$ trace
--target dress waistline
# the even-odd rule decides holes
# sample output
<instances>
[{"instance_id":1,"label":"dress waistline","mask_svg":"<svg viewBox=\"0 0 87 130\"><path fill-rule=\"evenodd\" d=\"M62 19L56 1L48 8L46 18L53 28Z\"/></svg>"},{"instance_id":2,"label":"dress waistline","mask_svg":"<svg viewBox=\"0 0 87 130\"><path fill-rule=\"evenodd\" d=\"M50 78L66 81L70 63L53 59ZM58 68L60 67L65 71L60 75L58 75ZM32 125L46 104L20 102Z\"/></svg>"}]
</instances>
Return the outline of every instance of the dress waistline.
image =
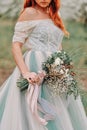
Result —
<instances>
[{"instance_id":1,"label":"dress waistline","mask_svg":"<svg viewBox=\"0 0 87 130\"><path fill-rule=\"evenodd\" d=\"M29 51L33 52L31 51L36 52L38 52L49 53L47 52L52 53L59 51L57 50L53 50L55 51L51 50L45 50L33 49L27 49L28 53Z\"/></svg>"}]
</instances>

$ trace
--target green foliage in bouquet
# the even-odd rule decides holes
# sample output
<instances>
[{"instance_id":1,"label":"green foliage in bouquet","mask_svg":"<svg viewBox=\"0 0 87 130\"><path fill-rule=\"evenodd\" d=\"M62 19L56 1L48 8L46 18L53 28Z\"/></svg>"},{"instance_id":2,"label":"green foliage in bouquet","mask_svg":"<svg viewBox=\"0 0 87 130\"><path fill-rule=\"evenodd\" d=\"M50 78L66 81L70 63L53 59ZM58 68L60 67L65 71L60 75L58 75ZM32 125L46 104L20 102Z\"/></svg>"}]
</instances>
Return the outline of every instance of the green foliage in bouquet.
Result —
<instances>
[{"instance_id":1,"label":"green foliage in bouquet","mask_svg":"<svg viewBox=\"0 0 87 130\"><path fill-rule=\"evenodd\" d=\"M63 64L69 65L72 64L72 60L64 50L63 50L56 52L50 55L52 56L48 57L48 58L42 65L42 69L46 71L48 74L49 72L48 66L54 63L57 58L59 57L63 62Z\"/></svg>"},{"instance_id":2,"label":"green foliage in bouquet","mask_svg":"<svg viewBox=\"0 0 87 130\"><path fill-rule=\"evenodd\" d=\"M75 78L73 77L70 84L66 86L69 86L67 87L66 96L73 94L75 99L76 99L79 94L80 90L78 87L78 84Z\"/></svg>"},{"instance_id":3,"label":"green foliage in bouquet","mask_svg":"<svg viewBox=\"0 0 87 130\"><path fill-rule=\"evenodd\" d=\"M29 84L28 80L22 77L20 77L17 81L17 87L21 88L20 89L20 91L24 91L24 90L28 89Z\"/></svg>"},{"instance_id":4,"label":"green foliage in bouquet","mask_svg":"<svg viewBox=\"0 0 87 130\"><path fill-rule=\"evenodd\" d=\"M77 82L75 78L75 74L72 69L73 68L72 61L72 60L68 54L63 50L61 51L59 51L52 54L47 59L42 65L42 69L46 72L46 76L45 76L44 80L43 84L44 83L48 86L51 91L52 95L60 95L64 93L66 94L66 99L68 96L69 95L73 94L75 99L76 99L79 94L79 90Z\"/></svg>"}]
</instances>

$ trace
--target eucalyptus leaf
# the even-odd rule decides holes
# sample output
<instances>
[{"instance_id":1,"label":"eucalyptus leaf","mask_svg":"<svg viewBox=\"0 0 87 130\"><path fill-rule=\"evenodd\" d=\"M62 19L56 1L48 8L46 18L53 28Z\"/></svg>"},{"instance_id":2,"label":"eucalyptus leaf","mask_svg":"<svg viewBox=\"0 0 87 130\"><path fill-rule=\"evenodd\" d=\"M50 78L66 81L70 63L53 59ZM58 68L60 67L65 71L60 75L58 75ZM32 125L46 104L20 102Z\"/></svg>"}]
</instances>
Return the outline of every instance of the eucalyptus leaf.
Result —
<instances>
[{"instance_id":1,"label":"eucalyptus leaf","mask_svg":"<svg viewBox=\"0 0 87 130\"><path fill-rule=\"evenodd\" d=\"M17 81L17 87L19 87L20 91L24 91L24 90L28 89L29 84L28 80L22 77L20 77Z\"/></svg>"}]
</instances>

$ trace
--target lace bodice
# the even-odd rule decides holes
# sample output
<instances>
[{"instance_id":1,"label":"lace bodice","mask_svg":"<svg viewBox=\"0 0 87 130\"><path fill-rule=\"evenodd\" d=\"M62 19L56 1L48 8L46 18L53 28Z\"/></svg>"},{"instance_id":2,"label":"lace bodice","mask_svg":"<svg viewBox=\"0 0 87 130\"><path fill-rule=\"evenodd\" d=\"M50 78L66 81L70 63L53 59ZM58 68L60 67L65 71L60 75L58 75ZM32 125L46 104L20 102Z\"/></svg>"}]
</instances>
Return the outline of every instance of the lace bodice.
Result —
<instances>
[{"instance_id":1,"label":"lace bodice","mask_svg":"<svg viewBox=\"0 0 87 130\"><path fill-rule=\"evenodd\" d=\"M46 19L42 20L42 19L40 20L35 20L29 21L17 22L15 26L15 29L13 37L13 43L18 42L16 41L23 43L28 48L36 50L45 51L54 51L58 50L58 48L59 44L63 41L62 40L64 34L61 29L60 29L55 25L54 24L52 20L50 19Z\"/></svg>"}]
</instances>

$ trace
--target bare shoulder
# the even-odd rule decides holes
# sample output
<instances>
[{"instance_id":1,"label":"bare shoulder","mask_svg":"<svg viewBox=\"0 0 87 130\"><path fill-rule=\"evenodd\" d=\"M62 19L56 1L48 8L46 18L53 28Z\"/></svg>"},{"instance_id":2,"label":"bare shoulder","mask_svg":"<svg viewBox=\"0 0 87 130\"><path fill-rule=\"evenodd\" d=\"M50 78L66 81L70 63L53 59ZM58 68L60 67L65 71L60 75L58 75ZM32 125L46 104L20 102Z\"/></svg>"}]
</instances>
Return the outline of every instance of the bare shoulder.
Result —
<instances>
[{"instance_id":1,"label":"bare shoulder","mask_svg":"<svg viewBox=\"0 0 87 130\"><path fill-rule=\"evenodd\" d=\"M38 13L37 10L31 7L29 7L25 9L24 10L20 15L18 19L18 21L24 21L33 20L36 16L37 18Z\"/></svg>"}]
</instances>

